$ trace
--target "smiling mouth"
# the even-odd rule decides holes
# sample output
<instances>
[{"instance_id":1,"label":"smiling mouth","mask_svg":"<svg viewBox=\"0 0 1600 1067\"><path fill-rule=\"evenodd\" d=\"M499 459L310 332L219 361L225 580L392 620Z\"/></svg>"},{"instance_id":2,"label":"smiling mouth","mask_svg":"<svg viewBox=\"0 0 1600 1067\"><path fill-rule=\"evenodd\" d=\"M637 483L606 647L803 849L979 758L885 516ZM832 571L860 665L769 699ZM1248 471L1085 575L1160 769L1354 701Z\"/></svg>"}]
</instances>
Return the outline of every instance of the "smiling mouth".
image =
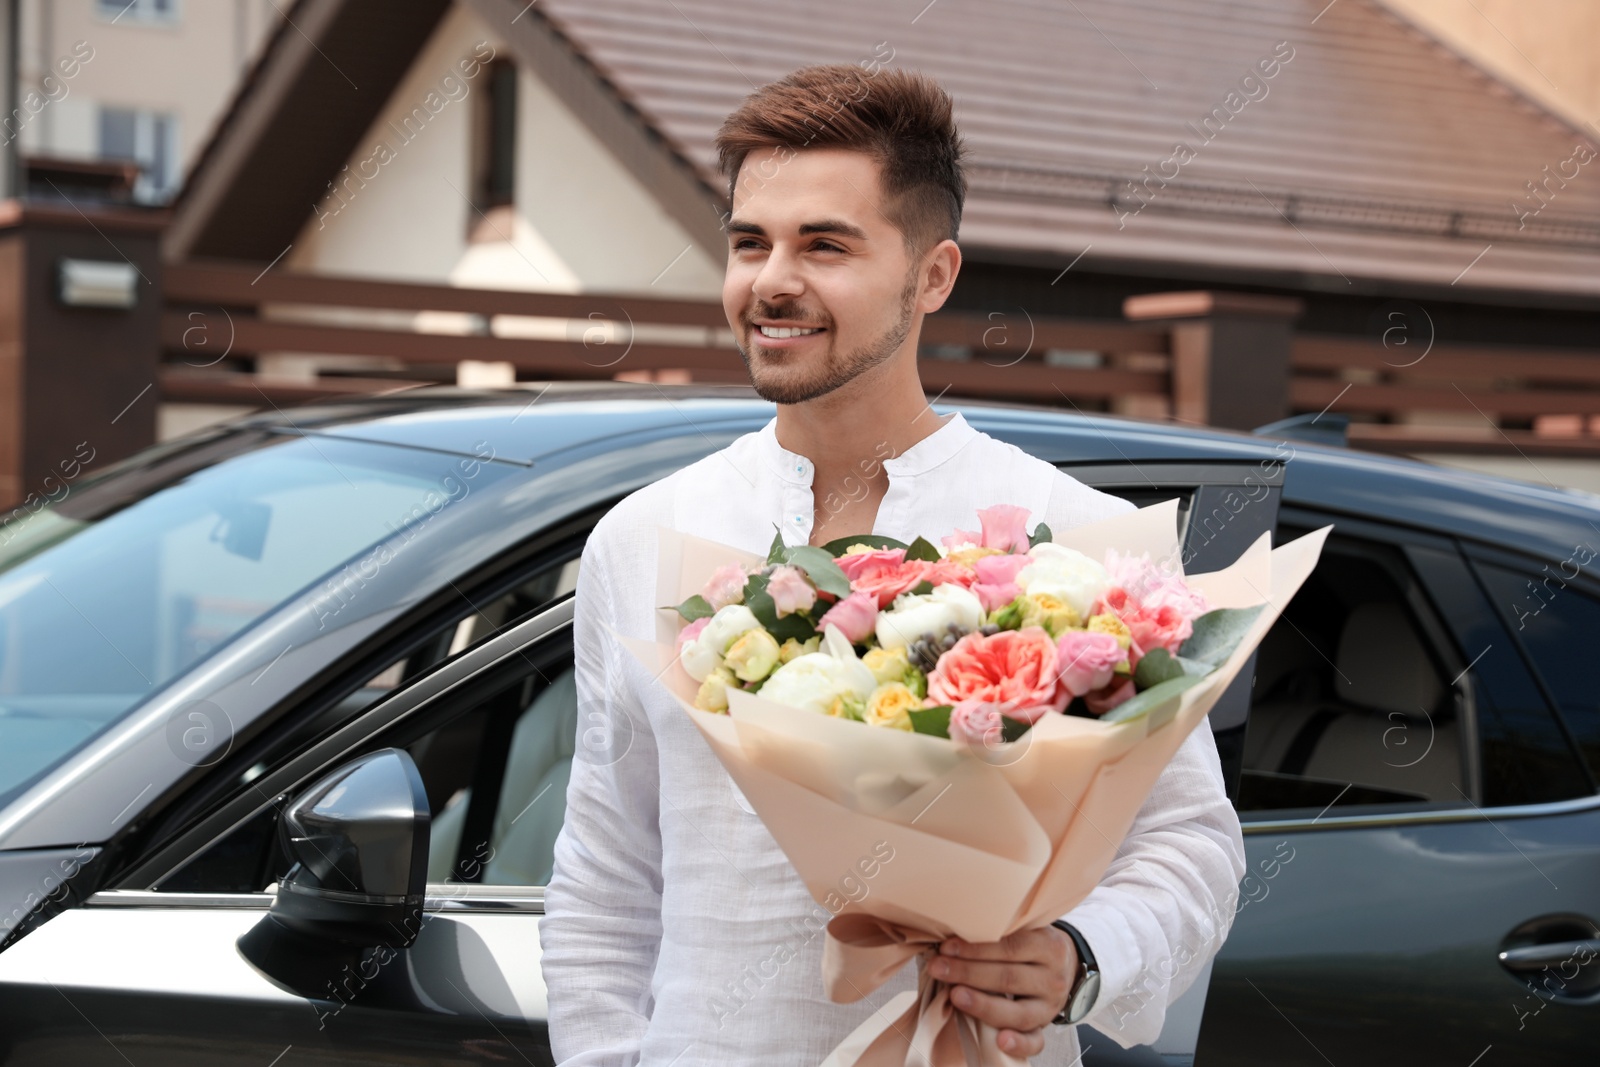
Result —
<instances>
[{"instance_id":1,"label":"smiling mouth","mask_svg":"<svg viewBox=\"0 0 1600 1067\"><path fill-rule=\"evenodd\" d=\"M780 327L757 325L756 330L764 337L772 339L785 339L808 336L823 332L822 328Z\"/></svg>"}]
</instances>

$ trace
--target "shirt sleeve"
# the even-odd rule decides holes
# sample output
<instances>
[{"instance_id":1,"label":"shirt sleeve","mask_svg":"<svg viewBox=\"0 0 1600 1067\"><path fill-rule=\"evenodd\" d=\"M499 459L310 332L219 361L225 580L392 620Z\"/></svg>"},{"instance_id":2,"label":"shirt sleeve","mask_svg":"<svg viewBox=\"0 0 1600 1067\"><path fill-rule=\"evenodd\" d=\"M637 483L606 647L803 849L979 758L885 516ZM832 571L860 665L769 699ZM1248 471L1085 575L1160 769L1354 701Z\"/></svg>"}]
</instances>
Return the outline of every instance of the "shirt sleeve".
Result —
<instances>
[{"instance_id":1,"label":"shirt sleeve","mask_svg":"<svg viewBox=\"0 0 1600 1067\"><path fill-rule=\"evenodd\" d=\"M652 1008L651 981L661 935L661 858L657 748L646 714L620 663L626 653L608 630L617 620L599 527L585 548L577 582L573 629L578 729L563 825L555 843L553 872L545 896L546 912L539 924L543 974L548 996L550 1042L555 1061L570 1067L621 1067L637 1063Z\"/></svg>"},{"instance_id":2,"label":"shirt sleeve","mask_svg":"<svg viewBox=\"0 0 1600 1067\"><path fill-rule=\"evenodd\" d=\"M1240 823L1225 793L1217 748L1209 726L1203 722L1187 737L1156 782L1101 882L1080 905L1062 917L1080 931L1093 954L1101 974L1101 991L1084 1022L1125 1047L1152 1042L1161 1034L1167 1008L1188 988L1221 946L1231 926L1245 861Z\"/></svg>"}]
</instances>

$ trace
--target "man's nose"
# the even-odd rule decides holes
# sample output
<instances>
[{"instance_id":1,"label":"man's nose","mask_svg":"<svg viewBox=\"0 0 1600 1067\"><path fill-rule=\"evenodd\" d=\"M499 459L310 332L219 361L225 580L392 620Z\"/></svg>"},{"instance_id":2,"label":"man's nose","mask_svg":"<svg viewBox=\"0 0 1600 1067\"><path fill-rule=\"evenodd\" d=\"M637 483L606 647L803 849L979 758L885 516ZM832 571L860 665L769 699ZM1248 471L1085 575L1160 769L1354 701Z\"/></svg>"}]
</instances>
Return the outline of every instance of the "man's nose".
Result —
<instances>
[{"instance_id":1,"label":"man's nose","mask_svg":"<svg viewBox=\"0 0 1600 1067\"><path fill-rule=\"evenodd\" d=\"M796 257L780 248L774 248L766 258L752 285L753 294L770 305L786 301L802 294L804 290L804 284Z\"/></svg>"}]
</instances>

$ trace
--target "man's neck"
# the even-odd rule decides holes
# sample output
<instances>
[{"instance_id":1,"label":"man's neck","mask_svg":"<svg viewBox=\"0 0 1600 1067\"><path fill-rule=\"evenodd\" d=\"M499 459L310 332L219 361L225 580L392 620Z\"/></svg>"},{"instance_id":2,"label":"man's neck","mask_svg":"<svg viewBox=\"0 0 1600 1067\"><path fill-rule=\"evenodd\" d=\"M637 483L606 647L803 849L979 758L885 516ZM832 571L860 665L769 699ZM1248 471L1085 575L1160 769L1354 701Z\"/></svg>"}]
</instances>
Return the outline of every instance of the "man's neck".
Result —
<instances>
[{"instance_id":1,"label":"man's neck","mask_svg":"<svg viewBox=\"0 0 1600 1067\"><path fill-rule=\"evenodd\" d=\"M818 407L816 403L778 406L775 434L780 447L810 459L819 477L847 473L866 463L869 475L874 469L869 461L876 460L879 469L883 459L900 455L944 425L954 415L938 416L927 402L919 385L913 393L865 397L865 402Z\"/></svg>"}]
</instances>

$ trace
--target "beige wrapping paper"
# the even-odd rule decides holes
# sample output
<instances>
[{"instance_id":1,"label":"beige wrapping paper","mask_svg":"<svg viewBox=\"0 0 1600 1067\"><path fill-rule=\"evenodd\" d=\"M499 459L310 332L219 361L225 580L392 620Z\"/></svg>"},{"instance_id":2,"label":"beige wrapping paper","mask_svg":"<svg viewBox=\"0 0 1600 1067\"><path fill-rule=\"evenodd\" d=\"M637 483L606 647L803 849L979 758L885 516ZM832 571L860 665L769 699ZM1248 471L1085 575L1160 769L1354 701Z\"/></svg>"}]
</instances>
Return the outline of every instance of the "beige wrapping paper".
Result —
<instances>
[{"instance_id":1,"label":"beige wrapping paper","mask_svg":"<svg viewBox=\"0 0 1600 1067\"><path fill-rule=\"evenodd\" d=\"M1046 925L1080 903L1100 881L1162 769L1227 688L1317 561L1328 527L1273 550L1266 534L1225 570L1185 578L1216 607L1264 607L1229 659L1210 676L1140 719L1122 724L1048 713L1019 741L977 753L942 738L877 728L777 704L752 693L730 689L728 715L703 712L691 704L699 685L678 664L673 645L683 620L669 607L658 612L657 642L615 636L675 695L818 902L836 912L825 943L823 980L831 999L843 1003L861 1000L914 958L919 966L919 991L898 997L839 1045L823 1067L1017 1063L995 1047L996 1031L954 1010L941 983L928 979L922 966L946 936L989 943L1020 929ZM1176 501L1167 501L1106 521L1055 534L1054 540L1100 560L1109 547L1177 564ZM715 568L734 560L758 567L764 558L661 527L657 605L676 604L700 590ZM839 878L886 840L895 858L877 868L866 897L837 906Z\"/></svg>"}]
</instances>

